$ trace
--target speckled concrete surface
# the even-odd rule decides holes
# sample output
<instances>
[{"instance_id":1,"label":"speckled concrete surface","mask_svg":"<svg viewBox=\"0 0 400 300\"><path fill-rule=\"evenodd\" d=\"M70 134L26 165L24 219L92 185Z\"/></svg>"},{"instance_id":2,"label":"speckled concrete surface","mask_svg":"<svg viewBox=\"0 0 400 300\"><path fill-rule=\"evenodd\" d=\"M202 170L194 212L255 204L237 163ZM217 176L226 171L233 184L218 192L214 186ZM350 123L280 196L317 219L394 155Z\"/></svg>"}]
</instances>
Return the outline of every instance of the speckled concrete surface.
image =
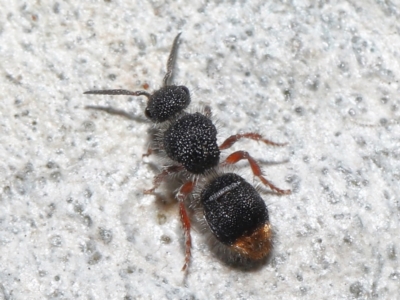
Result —
<instances>
[{"instance_id":1,"label":"speckled concrete surface","mask_svg":"<svg viewBox=\"0 0 400 300\"><path fill-rule=\"evenodd\" d=\"M399 149L400 5L398 1L275 1L273 5L258 1L131 1L29 1L1 1L0 6L0 141L0 299L351 299L355 298L400 299L399 233L400 203L399 197L400 157ZM176 206L169 194L160 192L158 197L143 194L157 172L157 159L141 157L147 148L149 123L142 117L146 99L138 98L82 95L83 91L95 88L124 88L137 91L146 83L152 91L160 86L172 40L178 32L182 33L174 82L186 84L192 92L192 107L210 105L221 128L220 140L239 131L256 130L277 142L289 142L287 147L273 148L249 141L240 141L232 150L246 149L262 162L266 176L281 188L292 188L292 196L263 193L276 233L275 248L269 263L255 271L243 271L227 266L213 254L204 234L198 230L192 233L194 242L192 262L186 281L180 270L184 259L183 238ZM135 120L85 109L84 105L101 105L123 110L133 115ZM245 163L237 167L253 183L252 177Z\"/></svg>"}]
</instances>

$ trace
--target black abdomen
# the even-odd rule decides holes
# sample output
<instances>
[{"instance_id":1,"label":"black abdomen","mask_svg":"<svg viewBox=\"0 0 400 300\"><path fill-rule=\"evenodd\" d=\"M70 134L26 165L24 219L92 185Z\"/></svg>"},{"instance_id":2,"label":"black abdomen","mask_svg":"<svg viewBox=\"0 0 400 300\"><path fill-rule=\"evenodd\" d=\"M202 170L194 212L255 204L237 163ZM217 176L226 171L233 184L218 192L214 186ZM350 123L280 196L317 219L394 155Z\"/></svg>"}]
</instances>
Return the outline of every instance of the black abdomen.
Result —
<instances>
[{"instance_id":1,"label":"black abdomen","mask_svg":"<svg viewBox=\"0 0 400 300\"><path fill-rule=\"evenodd\" d=\"M268 211L265 203L253 186L247 182L241 177L233 173L227 173L216 178L206 185L202 192L200 197L204 210L206 220L217 239L224 244L231 245L239 238L250 234L265 224L269 221Z\"/></svg>"}]
</instances>

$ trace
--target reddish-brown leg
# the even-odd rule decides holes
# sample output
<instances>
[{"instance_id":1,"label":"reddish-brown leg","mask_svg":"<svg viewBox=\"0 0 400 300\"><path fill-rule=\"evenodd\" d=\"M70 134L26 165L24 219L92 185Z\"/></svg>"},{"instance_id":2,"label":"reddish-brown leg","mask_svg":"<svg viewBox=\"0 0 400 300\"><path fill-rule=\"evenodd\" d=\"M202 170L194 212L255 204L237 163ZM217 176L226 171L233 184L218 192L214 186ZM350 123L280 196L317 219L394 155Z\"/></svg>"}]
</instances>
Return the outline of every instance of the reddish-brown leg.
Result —
<instances>
[{"instance_id":1,"label":"reddish-brown leg","mask_svg":"<svg viewBox=\"0 0 400 300\"><path fill-rule=\"evenodd\" d=\"M149 156L153 153L153 149L150 148L152 147L148 147L148 149L146 153L142 154L142 159L144 157L148 157Z\"/></svg>"},{"instance_id":2,"label":"reddish-brown leg","mask_svg":"<svg viewBox=\"0 0 400 300\"><path fill-rule=\"evenodd\" d=\"M268 186L273 190L280 194L289 194L292 192L289 190L284 190L280 189L274 185L264 177L263 176L261 169L257 162L252 158L248 152L244 151L237 151L228 156L226 160L225 161L221 163L221 165L232 164L234 164L241 160L246 159L247 159L251 167L253 174L259 178L263 184Z\"/></svg>"},{"instance_id":3,"label":"reddish-brown leg","mask_svg":"<svg viewBox=\"0 0 400 300\"><path fill-rule=\"evenodd\" d=\"M191 227L190 220L187 213L185 206L184 201L188 195L192 192L195 186L194 182L190 181L190 182L185 183L180 189L177 195L177 198L179 202L179 207L181 220L183 229L184 229L185 239L185 263L182 269L182 271L186 271L190 261L191 248L191 244L190 227Z\"/></svg>"},{"instance_id":4,"label":"reddish-brown leg","mask_svg":"<svg viewBox=\"0 0 400 300\"><path fill-rule=\"evenodd\" d=\"M185 169L181 166L173 165L174 166L170 166L164 169L161 173L154 177L153 183L154 185L151 189L147 190L144 191L144 194L153 194L156 188L158 188L161 183L166 179L164 178L172 174L177 173Z\"/></svg>"},{"instance_id":5,"label":"reddish-brown leg","mask_svg":"<svg viewBox=\"0 0 400 300\"><path fill-rule=\"evenodd\" d=\"M239 134L233 135L226 139L219 147L220 150L223 150L229 148L235 143L239 140L243 138L246 138L258 141L262 141L266 144L274 146L283 146L287 144L285 143L276 143L264 138L259 134L250 132L250 133Z\"/></svg>"}]
</instances>

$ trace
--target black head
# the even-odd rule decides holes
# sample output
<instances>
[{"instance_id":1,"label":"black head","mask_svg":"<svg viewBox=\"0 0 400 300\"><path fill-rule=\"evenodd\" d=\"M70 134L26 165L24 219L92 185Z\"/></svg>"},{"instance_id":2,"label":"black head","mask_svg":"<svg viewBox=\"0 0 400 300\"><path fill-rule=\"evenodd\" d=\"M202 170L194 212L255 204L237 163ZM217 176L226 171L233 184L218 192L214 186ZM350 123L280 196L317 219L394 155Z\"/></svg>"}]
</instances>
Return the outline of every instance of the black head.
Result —
<instances>
[{"instance_id":1,"label":"black head","mask_svg":"<svg viewBox=\"0 0 400 300\"><path fill-rule=\"evenodd\" d=\"M163 146L169 158L183 165L186 170L194 174L201 174L213 167L217 166L219 162L220 152L217 143L217 131L214 125L210 119L200 113L195 113L193 114L188 114L181 117L177 120L165 131L163 139Z\"/></svg>"},{"instance_id":2,"label":"black head","mask_svg":"<svg viewBox=\"0 0 400 300\"><path fill-rule=\"evenodd\" d=\"M149 98L148 104L145 111L145 116L155 123L165 122L164 121L171 119L184 110L190 103L190 95L189 91L187 87L183 86L168 85L161 88L153 93Z\"/></svg>"},{"instance_id":3,"label":"black head","mask_svg":"<svg viewBox=\"0 0 400 300\"><path fill-rule=\"evenodd\" d=\"M204 210L206 220L211 230L218 240L224 244L230 246L240 238L250 234L265 224L269 221L268 211L265 203L253 186L246 181L240 176L233 173L227 173L217 177L209 182L202 191L200 197Z\"/></svg>"}]
</instances>

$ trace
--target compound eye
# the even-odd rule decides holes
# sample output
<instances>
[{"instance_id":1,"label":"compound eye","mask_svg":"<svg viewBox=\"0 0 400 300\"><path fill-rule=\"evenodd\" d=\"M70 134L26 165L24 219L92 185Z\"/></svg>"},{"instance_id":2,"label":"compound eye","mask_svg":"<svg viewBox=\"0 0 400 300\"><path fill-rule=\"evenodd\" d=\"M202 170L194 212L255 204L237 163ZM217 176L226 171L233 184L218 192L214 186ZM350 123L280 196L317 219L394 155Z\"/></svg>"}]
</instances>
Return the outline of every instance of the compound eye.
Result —
<instances>
[{"instance_id":1,"label":"compound eye","mask_svg":"<svg viewBox=\"0 0 400 300\"><path fill-rule=\"evenodd\" d=\"M152 119L152 115L149 109L147 107L145 110L145 116L150 119Z\"/></svg>"},{"instance_id":2,"label":"compound eye","mask_svg":"<svg viewBox=\"0 0 400 300\"><path fill-rule=\"evenodd\" d=\"M185 86L181 86L181 88L189 97L189 89Z\"/></svg>"},{"instance_id":3,"label":"compound eye","mask_svg":"<svg viewBox=\"0 0 400 300\"><path fill-rule=\"evenodd\" d=\"M190 94L189 89L185 86L181 86L179 87L185 100L185 104L188 105L190 102Z\"/></svg>"}]
</instances>

